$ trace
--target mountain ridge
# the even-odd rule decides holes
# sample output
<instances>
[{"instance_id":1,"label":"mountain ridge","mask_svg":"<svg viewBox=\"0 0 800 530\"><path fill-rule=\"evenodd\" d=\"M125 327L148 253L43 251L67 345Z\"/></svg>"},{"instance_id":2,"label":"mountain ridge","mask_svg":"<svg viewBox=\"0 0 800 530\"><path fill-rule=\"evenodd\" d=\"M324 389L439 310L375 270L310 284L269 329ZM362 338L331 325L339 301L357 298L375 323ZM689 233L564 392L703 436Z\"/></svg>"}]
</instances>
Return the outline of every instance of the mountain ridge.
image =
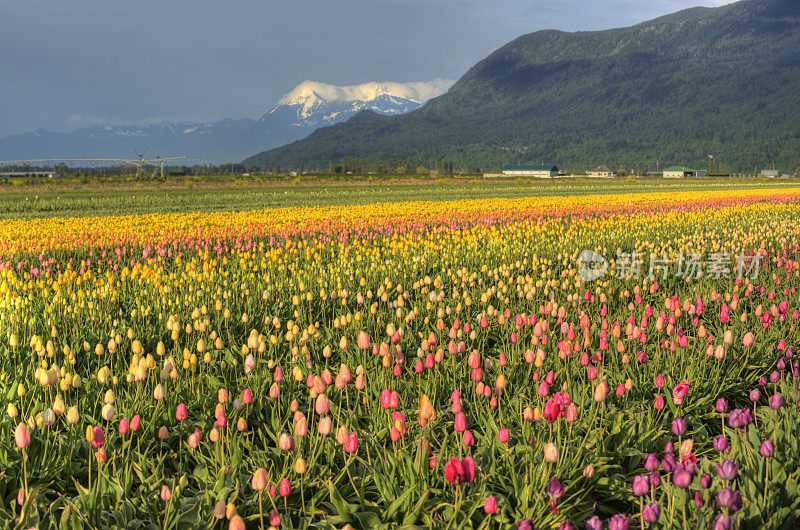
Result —
<instances>
[{"instance_id":1,"label":"mountain ridge","mask_svg":"<svg viewBox=\"0 0 800 530\"><path fill-rule=\"evenodd\" d=\"M651 167L670 161L698 165L714 154L732 168L753 169L752 164L775 162L794 168L800 113L800 23L800 2L785 0L745 0L715 8L692 8L627 27L589 32L538 31L515 38L469 69L444 95L431 99L423 108L397 117L357 116L347 122L316 130L307 138L247 159L245 163L267 167L324 166L345 156L378 159L418 157L453 160L458 166L495 167L504 163L546 159L577 167L605 164Z\"/></svg>"},{"instance_id":2,"label":"mountain ridge","mask_svg":"<svg viewBox=\"0 0 800 530\"><path fill-rule=\"evenodd\" d=\"M5 160L17 159L71 157L79 158L110 157L131 158L146 150L153 156L187 155L188 159L202 159L204 163L237 162L260 151L302 138L318 127L340 123L365 108L380 114L397 115L419 108L428 98L445 90L452 81L437 79L429 82L396 83L390 82L377 82L346 86L339 86L310 81L305 81L280 98L278 102L259 118L224 119L214 122L174 122L162 121L138 125L95 125L68 132L52 132L42 129L0 138L0 157ZM413 100L402 96L412 96Z\"/></svg>"}]
</instances>

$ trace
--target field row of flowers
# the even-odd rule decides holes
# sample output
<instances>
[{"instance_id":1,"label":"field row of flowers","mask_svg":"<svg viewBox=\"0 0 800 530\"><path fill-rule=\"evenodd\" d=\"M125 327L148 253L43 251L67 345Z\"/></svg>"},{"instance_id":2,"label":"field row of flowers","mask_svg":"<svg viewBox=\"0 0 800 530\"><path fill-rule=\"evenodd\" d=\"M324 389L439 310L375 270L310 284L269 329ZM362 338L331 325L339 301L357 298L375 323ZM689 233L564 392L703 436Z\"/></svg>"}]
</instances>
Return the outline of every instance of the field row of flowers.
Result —
<instances>
[{"instance_id":1,"label":"field row of flowers","mask_svg":"<svg viewBox=\"0 0 800 530\"><path fill-rule=\"evenodd\" d=\"M800 303L800 189L376 204L365 206L0 222L0 517L22 527L271 527L612 528L782 528L800 520L797 331ZM607 266L588 282L580 263L585 252L603 257Z\"/></svg>"}]
</instances>

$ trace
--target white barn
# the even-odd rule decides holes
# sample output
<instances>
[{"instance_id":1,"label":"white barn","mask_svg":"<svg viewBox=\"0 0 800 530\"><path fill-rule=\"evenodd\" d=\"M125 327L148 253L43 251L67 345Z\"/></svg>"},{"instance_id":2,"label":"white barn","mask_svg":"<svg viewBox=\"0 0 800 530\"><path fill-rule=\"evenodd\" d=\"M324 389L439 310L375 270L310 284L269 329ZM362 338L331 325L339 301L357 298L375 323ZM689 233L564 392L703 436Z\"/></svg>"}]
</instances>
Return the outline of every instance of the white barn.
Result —
<instances>
[{"instance_id":1,"label":"white barn","mask_svg":"<svg viewBox=\"0 0 800 530\"><path fill-rule=\"evenodd\" d=\"M558 176L558 168L554 165L507 165L502 168L502 175L510 177L524 177L547 178L554 178Z\"/></svg>"},{"instance_id":2,"label":"white barn","mask_svg":"<svg viewBox=\"0 0 800 530\"><path fill-rule=\"evenodd\" d=\"M708 172L701 170L697 170L681 166L672 166L663 170L663 178L668 179L673 179L691 177L705 177Z\"/></svg>"}]
</instances>

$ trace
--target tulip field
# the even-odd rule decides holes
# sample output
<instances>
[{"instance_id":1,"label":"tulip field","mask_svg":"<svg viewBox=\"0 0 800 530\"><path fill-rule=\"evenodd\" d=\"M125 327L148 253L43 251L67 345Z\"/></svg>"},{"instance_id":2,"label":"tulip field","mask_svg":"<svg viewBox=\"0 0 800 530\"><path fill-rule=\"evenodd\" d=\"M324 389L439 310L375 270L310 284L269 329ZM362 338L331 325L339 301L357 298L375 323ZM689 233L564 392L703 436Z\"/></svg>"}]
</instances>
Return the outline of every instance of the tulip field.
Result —
<instances>
[{"instance_id":1,"label":"tulip field","mask_svg":"<svg viewBox=\"0 0 800 530\"><path fill-rule=\"evenodd\" d=\"M127 215L3 218L0 224L0 519L7 528L356 528L681 529L796 528L800 521L800 334L800 188L758 188L494 198L293 206L247 211L182 211Z\"/></svg>"}]
</instances>

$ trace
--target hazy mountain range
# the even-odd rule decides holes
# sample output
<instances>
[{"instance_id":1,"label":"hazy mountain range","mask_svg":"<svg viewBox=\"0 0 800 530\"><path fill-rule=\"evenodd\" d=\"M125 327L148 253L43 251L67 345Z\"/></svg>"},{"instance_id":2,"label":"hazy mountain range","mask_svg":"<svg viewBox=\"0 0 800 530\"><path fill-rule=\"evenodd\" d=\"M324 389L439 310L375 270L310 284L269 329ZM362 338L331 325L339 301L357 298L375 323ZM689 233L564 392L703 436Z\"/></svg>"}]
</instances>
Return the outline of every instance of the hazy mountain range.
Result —
<instances>
[{"instance_id":1,"label":"hazy mountain range","mask_svg":"<svg viewBox=\"0 0 800 530\"><path fill-rule=\"evenodd\" d=\"M397 115L420 108L429 99L444 93L453 81L437 79L430 82L395 83L391 82L373 82L350 86L338 86L310 81L305 81L286 94L259 119L226 119L212 123L156 123L122 126L103 125L88 127L65 133L42 130L4 137L0 141L0 160L61 157L89 157L134 158L141 152L148 157L185 155L191 159L199 159L188 164L237 162L262 150L282 145L304 137L317 128L345 121L360 111L366 110L379 115Z\"/></svg>"},{"instance_id":2,"label":"hazy mountain range","mask_svg":"<svg viewBox=\"0 0 800 530\"><path fill-rule=\"evenodd\" d=\"M793 172L800 155L800 0L744 0L721 7L688 9L627 28L588 32L539 31L516 38L475 65L443 95L428 102L423 108L398 116L384 116L365 110L344 123L316 130L308 138L256 155L245 162L266 167L327 167L329 161L351 156L372 160L415 157L451 160L458 166L495 167L507 162L542 162L584 168L603 163L615 167L651 167L678 164L705 167L711 154L719 165L741 170L774 165Z\"/></svg>"}]
</instances>

